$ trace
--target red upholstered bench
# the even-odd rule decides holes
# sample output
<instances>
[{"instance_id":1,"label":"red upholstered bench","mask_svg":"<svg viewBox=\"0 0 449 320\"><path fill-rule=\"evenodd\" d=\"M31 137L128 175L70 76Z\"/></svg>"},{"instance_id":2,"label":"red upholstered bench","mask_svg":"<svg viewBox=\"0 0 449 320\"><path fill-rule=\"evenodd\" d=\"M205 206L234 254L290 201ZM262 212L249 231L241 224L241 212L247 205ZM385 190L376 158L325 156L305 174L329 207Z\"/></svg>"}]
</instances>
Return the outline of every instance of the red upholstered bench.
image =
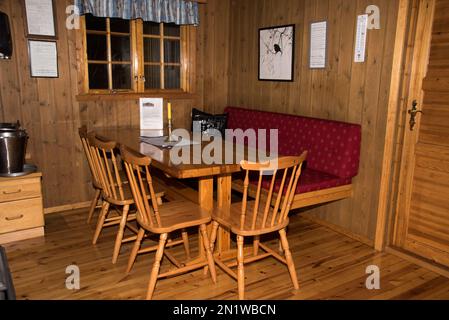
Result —
<instances>
[{"instance_id":1,"label":"red upholstered bench","mask_svg":"<svg viewBox=\"0 0 449 320\"><path fill-rule=\"evenodd\" d=\"M233 107L228 107L224 110L228 115L228 129L240 129L244 130L251 129L267 129L267 143L269 147L269 129L278 129L279 134L278 151L281 156L300 155L303 151L308 150L307 161L300 178L293 203L292 209L343 199L352 196L352 178L358 174L361 139L361 125L276 113L266 112ZM243 191L243 181L238 178L233 181L233 190ZM269 186L269 178L263 183ZM256 185L257 181L252 181L252 186Z\"/></svg>"}]
</instances>

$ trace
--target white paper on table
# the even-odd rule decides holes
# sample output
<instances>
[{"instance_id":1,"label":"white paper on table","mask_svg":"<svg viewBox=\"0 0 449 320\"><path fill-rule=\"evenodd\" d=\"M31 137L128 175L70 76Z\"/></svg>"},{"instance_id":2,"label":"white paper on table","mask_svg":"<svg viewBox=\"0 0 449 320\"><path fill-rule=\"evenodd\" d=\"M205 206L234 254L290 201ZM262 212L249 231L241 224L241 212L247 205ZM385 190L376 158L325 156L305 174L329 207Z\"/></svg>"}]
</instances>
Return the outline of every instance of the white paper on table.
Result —
<instances>
[{"instance_id":1,"label":"white paper on table","mask_svg":"<svg viewBox=\"0 0 449 320\"><path fill-rule=\"evenodd\" d=\"M166 141L167 137L168 136L164 136L162 137L152 137L154 138L141 137L141 142L151 145L164 148L171 147L181 147L200 144L199 143L199 142L191 140L186 139L182 139L179 141L170 142Z\"/></svg>"},{"instance_id":2,"label":"white paper on table","mask_svg":"<svg viewBox=\"0 0 449 320\"><path fill-rule=\"evenodd\" d=\"M141 142L140 145L140 153L158 161L162 161L163 159L163 150L155 146L145 143L146 142Z\"/></svg>"},{"instance_id":3,"label":"white paper on table","mask_svg":"<svg viewBox=\"0 0 449 320\"><path fill-rule=\"evenodd\" d=\"M31 75L35 77L58 77L58 70L57 51L56 42L49 41L45 41L29 40L29 48L31 71Z\"/></svg>"},{"instance_id":4,"label":"white paper on table","mask_svg":"<svg viewBox=\"0 0 449 320\"><path fill-rule=\"evenodd\" d=\"M310 68L326 68L326 57L327 35L327 21L322 22L314 23L311 24L311 33L310 56Z\"/></svg>"},{"instance_id":5,"label":"white paper on table","mask_svg":"<svg viewBox=\"0 0 449 320\"><path fill-rule=\"evenodd\" d=\"M163 98L140 98L140 130L146 130L150 129L155 130L163 130Z\"/></svg>"},{"instance_id":6,"label":"white paper on table","mask_svg":"<svg viewBox=\"0 0 449 320\"><path fill-rule=\"evenodd\" d=\"M356 41L355 46L355 54L354 61L357 63L365 62L366 49L367 33L368 18L368 14L363 14L365 15L359 15L357 21Z\"/></svg>"}]
</instances>

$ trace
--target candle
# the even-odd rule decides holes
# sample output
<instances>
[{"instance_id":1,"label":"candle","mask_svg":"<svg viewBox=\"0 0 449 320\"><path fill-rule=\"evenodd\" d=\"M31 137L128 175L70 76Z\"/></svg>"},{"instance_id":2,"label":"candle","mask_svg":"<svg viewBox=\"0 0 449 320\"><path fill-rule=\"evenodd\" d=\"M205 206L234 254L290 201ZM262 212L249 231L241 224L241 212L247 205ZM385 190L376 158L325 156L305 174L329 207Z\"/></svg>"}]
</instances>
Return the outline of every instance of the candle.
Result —
<instances>
[{"instance_id":1,"label":"candle","mask_svg":"<svg viewBox=\"0 0 449 320\"><path fill-rule=\"evenodd\" d=\"M169 101L168 106L168 120L171 120L172 118L171 108L171 104Z\"/></svg>"}]
</instances>

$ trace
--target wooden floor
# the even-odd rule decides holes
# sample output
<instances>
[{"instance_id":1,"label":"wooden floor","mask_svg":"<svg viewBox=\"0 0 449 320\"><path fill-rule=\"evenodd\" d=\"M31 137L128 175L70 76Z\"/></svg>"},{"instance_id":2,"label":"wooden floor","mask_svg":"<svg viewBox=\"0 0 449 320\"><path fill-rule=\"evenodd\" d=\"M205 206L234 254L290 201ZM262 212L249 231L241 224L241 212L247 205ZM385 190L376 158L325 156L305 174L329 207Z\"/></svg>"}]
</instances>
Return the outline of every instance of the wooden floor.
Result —
<instances>
[{"instance_id":1,"label":"wooden floor","mask_svg":"<svg viewBox=\"0 0 449 320\"><path fill-rule=\"evenodd\" d=\"M286 267L270 258L246 266L246 299L449 299L449 279L390 254L376 252L369 247L303 218L299 215L291 218L288 235L299 278L300 290L295 292L292 287ZM125 244L116 266L111 264L114 230L110 228L103 232L97 245L93 246L91 242L94 226L85 224L87 213L85 209L46 216L46 237L7 245L6 247L18 299L143 299L145 295L154 253L139 256L132 272L128 276L124 273L131 244ZM159 280L153 299L236 299L237 283L218 269L218 283L214 285L208 276L203 276L202 270L172 278ZM66 267L70 265L79 265L81 277L81 288L77 291L70 291L65 288ZM365 289L366 267L373 264L379 266L381 273L381 290L370 290ZM183 246L171 250L176 257L183 258ZM190 247L197 248L197 238L193 231ZM272 240L268 242L273 248L277 248L277 242ZM168 261L163 260L163 268L171 267ZM152 240L148 240L146 245L153 244Z\"/></svg>"}]
</instances>

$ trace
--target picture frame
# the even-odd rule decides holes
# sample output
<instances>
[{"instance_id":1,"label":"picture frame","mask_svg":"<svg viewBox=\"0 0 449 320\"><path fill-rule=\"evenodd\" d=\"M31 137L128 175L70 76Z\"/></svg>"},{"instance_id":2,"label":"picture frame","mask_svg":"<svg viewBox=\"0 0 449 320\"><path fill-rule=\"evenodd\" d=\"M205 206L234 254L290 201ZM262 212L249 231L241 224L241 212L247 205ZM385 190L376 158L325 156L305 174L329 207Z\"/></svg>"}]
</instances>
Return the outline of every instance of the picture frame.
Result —
<instances>
[{"instance_id":1,"label":"picture frame","mask_svg":"<svg viewBox=\"0 0 449 320\"><path fill-rule=\"evenodd\" d=\"M57 42L53 40L35 40L29 39L28 43L30 74L31 78L58 78L59 76L58 59Z\"/></svg>"},{"instance_id":2,"label":"picture frame","mask_svg":"<svg viewBox=\"0 0 449 320\"><path fill-rule=\"evenodd\" d=\"M285 25L263 28L259 28L259 53L258 76L259 81L269 81L294 82L295 45L295 30L296 26L293 24Z\"/></svg>"},{"instance_id":3,"label":"picture frame","mask_svg":"<svg viewBox=\"0 0 449 320\"><path fill-rule=\"evenodd\" d=\"M57 24L55 12L55 5L54 0L23 0L24 19L26 35L28 38L41 39L57 39Z\"/></svg>"}]
</instances>

